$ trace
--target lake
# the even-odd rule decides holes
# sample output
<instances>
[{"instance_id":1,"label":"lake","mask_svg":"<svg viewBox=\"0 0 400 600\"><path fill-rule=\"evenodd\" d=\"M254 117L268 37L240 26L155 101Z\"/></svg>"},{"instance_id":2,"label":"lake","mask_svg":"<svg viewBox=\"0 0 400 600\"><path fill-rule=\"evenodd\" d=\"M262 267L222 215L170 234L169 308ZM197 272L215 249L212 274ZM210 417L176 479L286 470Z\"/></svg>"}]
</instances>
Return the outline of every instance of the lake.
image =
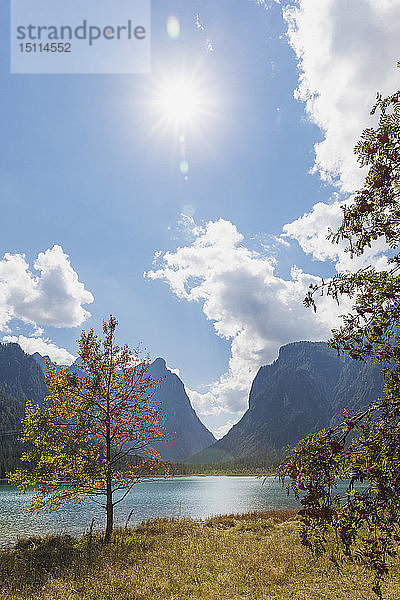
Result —
<instances>
[{"instance_id":1,"label":"lake","mask_svg":"<svg viewBox=\"0 0 400 600\"><path fill-rule=\"evenodd\" d=\"M288 497L274 477L268 477L263 485L262 480L256 477L244 477L215 476L197 477L193 476L168 479L158 478L151 480L145 480L135 486L127 496L115 509L115 525L125 526L129 513L134 510L129 524L134 525L144 520L159 517L181 517L186 516L196 519L204 519L215 514L238 513L258 510L291 509L300 507L292 497ZM105 510L93 502L88 502L82 505L68 504L57 513L48 514L44 512L34 515L23 512L22 508L29 501L29 495L19 495L15 487L0 484L0 545L4 547L14 542L20 537L53 533L68 533L74 535L82 534L88 529L93 518L95 518L95 529L105 527Z\"/></svg>"}]
</instances>

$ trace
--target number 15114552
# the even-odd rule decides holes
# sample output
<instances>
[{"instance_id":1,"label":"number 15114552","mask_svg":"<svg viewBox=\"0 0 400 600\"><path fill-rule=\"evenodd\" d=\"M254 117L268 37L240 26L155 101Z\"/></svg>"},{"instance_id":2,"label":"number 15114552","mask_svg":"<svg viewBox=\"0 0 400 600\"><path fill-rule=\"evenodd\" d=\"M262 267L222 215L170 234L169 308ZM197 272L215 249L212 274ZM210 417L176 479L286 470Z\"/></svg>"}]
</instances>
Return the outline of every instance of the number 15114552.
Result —
<instances>
[{"instance_id":1,"label":"number 15114552","mask_svg":"<svg viewBox=\"0 0 400 600\"><path fill-rule=\"evenodd\" d=\"M69 53L72 51L72 47L71 43L31 43L28 42L24 43L19 43L20 53L47 53Z\"/></svg>"}]
</instances>

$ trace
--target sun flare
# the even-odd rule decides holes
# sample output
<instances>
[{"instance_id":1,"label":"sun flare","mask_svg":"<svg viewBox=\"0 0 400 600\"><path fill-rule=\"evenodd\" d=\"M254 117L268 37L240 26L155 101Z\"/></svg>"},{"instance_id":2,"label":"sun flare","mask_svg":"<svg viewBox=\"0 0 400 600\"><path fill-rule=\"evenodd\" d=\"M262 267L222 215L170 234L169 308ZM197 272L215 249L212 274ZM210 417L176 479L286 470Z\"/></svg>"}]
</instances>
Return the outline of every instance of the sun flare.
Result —
<instances>
[{"instance_id":1,"label":"sun flare","mask_svg":"<svg viewBox=\"0 0 400 600\"><path fill-rule=\"evenodd\" d=\"M147 93L144 106L152 121L149 133L150 137L155 137L159 140L173 140L174 153L181 172L185 180L189 178L189 171L191 167L189 159L189 143L191 147L198 142L211 148L209 136L215 129L215 125L220 118L220 97L218 91L218 86L212 78L194 66L191 70L185 69L177 69L165 70L153 76L152 81Z\"/></svg>"},{"instance_id":2,"label":"sun flare","mask_svg":"<svg viewBox=\"0 0 400 600\"><path fill-rule=\"evenodd\" d=\"M194 86L188 83L180 82L176 82L165 86L160 95L160 101L161 107L167 119L180 123L187 123L196 119L200 111L199 97Z\"/></svg>"},{"instance_id":3,"label":"sun flare","mask_svg":"<svg viewBox=\"0 0 400 600\"><path fill-rule=\"evenodd\" d=\"M166 73L160 77L152 93L151 107L155 120L154 124L155 129L174 130L178 135L189 131L200 130L204 129L204 121L214 113L215 94L210 85L195 71L191 73L185 72Z\"/></svg>"}]
</instances>

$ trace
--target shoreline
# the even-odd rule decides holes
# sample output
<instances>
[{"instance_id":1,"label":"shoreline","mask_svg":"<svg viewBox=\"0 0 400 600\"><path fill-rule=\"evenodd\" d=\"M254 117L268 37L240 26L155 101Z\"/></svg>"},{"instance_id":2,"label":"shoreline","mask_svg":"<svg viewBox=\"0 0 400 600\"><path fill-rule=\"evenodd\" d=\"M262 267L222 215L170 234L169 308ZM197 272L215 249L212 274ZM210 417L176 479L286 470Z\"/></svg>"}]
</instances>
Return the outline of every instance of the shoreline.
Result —
<instances>
[{"instance_id":1,"label":"shoreline","mask_svg":"<svg viewBox=\"0 0 400 600\"><path fill-rule=\"evenodd\" d=\"M173 478L188 477L223 477L221 476L230 477L256 477L260 478L267 477L274 477L278 475L275 473L267 473L263 474L257 473L209 473L205 474L199 473L193 474L181 474L173 475Z\"/></svg>"},{"instance_id":2,"label":"shoreline","mask_svg":"<svg viewBox=\"0 0 400 600\"><path fill-rule=\"evenodd\" d=\"M260 478L271 477L275 477L278 475L275 473L262 473L264 474L256 473L206 473L208 474L200 473L195 473L193 474L177 474L172 476L172 478L193 477L255 477ZM9 483L7 478L0 478L0 485ZM159 477L164 478L161 476L153 476L149 477L144 477L141 479L154 479L155 477Z\"/></svg>"}]
</instances>

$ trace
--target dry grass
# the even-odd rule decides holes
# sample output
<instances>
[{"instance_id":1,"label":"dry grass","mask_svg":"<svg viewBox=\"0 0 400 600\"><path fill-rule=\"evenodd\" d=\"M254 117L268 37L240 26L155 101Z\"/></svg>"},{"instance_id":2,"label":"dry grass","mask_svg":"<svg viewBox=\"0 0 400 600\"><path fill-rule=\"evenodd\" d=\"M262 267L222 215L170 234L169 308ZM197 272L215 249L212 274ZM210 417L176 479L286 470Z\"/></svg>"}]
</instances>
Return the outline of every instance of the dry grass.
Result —
<instances>
[{"instance_id":1,"label":"dry grass","mask_svg":"<svg viewBox=\"0 0 400 600\"><path fill-rule=\"evenodd\" d=\"M136 528L115 533L112 544L105 548L99 537L76 540L67 536L52 536L44 539L34 538L20 542L14 549L1 552L0 575L0 599L28 600L265 600L358 600L375 598L368 588L370 577L359 565L344 566L340 574L327 558L316 560L299 544L297 532L299 524L294 511L274 511L241 515L225 515L209 519L204 524L185 519L162 519L145 522ZM384 600L398 600L400 596L400 572L397 562L384 588Z\"/></svg>"}]
</instances>

